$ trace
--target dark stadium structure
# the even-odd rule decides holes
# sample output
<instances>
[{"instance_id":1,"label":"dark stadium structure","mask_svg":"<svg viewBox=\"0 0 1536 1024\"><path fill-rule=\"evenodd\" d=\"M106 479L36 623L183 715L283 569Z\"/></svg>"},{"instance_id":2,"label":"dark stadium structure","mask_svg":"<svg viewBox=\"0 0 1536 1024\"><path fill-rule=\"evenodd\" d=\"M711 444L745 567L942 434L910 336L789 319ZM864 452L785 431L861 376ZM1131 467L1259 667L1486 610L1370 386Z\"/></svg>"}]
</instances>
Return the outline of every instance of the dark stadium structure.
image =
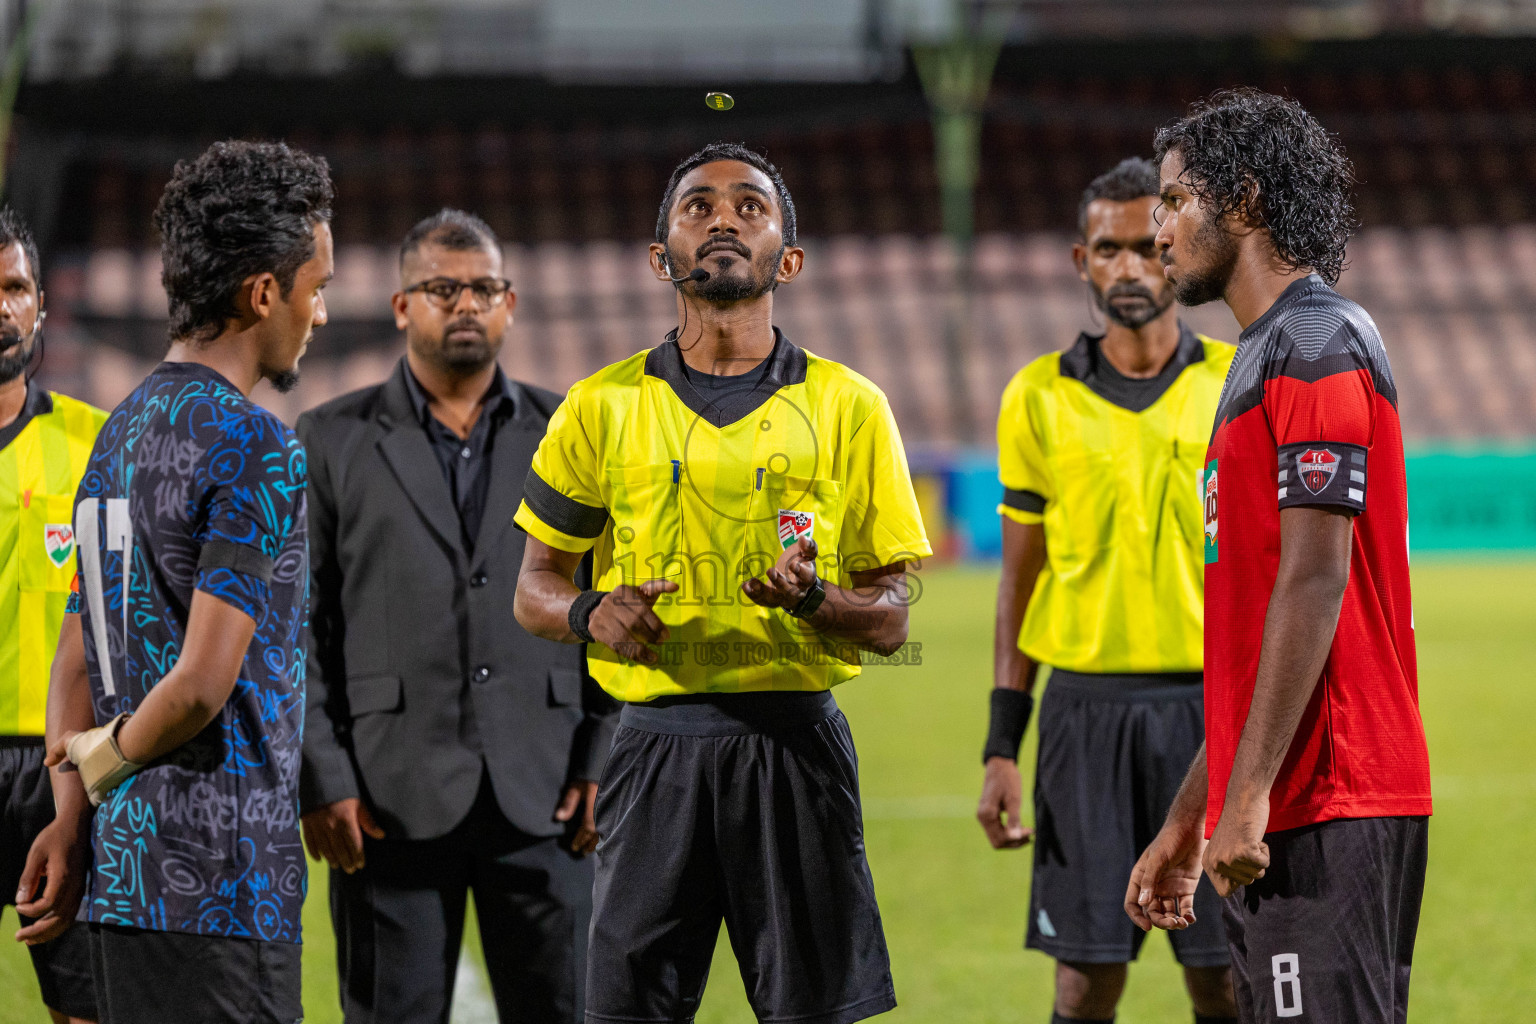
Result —
<instances>
[{"instance_id":1,"label":"dark stadium structure","mask_svg":"<svg viewBox=\"0 0 1536 1024\"><path fill-rule=\"evenodd\" d=\"M1361 228L1341 287L1380 319L1411 416L1404 421L1409 438L1525 437L1536 428L1536 148L1536 49L1521 39L1419 36L1353 41L1056 42L1004 48L986 106L976 206L975 276L962 296L952 247L942 235L932 124L913 68L886 82L829 84L720 84L738 99L729 116L708 110L695 87L565 85L534 77L412 78L385 67L314 79L240 73L195 84L173 71L27 83L18 102L12 193L50 252L51 330L111 346L136 364L157 355L165 335L150 212L175 160L222 136L281 138L326 155L335 171L338 278L328 295L333 315L306 364L306 382L287 414L368 376L397 344L386 301L394 286L393 246L413 221L447 204L478 211L504 239L521 298L509 367L539 383L561 388L603 363L658 341L671 323L671 295L647 276L642 256L666 173L678 156L715 137L745 141L777 161L794 193L809 254L805 276L782 296L780 320L801 345L863 367L889 392L903 428L918 447L986 442L1002 382L1029 357L1063 345L1093 321L1065 250L1079 189L1124 155L1149 152L1153 129L1214 88L1242 82L1296 96L1340 137L1358 169ZM964 401L930 385L944 376L942 336L954 308L968 309L969 330L960 343ZM85 374L78 390L109 399L115 386L91 376L107 371L58 351L50 372ZM1191 320L1221 334L1236 331L1223 310L1193 310Z\"/></svg>"}]
</instances>

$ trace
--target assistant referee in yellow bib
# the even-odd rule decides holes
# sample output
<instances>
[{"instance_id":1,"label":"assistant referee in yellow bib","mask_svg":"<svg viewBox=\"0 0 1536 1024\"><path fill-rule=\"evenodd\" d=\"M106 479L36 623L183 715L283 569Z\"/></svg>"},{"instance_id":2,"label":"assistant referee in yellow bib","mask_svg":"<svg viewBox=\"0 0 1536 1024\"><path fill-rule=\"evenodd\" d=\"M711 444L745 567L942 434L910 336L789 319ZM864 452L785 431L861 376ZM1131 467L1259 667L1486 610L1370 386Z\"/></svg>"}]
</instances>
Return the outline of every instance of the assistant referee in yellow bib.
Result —
<instances>
[{"instance_id":1,"label":"assistant referee in yellow bib","mask_svg":"<svg viewBox=\"0 0 1536 1024\"><path fill-rule=\"evenodd\" d=\"M72 923L81 895L78 870L72 882L59 870L51 880L41 870L41 857L31 873L25 869L35 839L55 822L54 796L44 758L45 715L50 671L76 569L73 517L74 496L106 413L35 385L27 372L39 354L44 313L36 243L24 222L9 208L0 209L0 906L15 901L23 926L16 937L28 942L43 999L55 1024L98 1019L86 927Z\"/></svg>"},{"instance_id":2,"label":"assistant referee in yellow bib","mask_svg":"<svg viewBox=\"0 0 1536 1024\"><path fill-rule=\"evenodd\" d=\"M516 596L516 618L532 633L563 642L586 641L592 676L626 705L599 788L596 822L599 833L586 1003L589 1022L688 1022L698 1009L722 919L728 930L749 999L759 1020L847 1024L895 1006L888 958L864 847L854 743L829 689L859 674L861 651L895 654L907 637L906 563L930 554L898 432L885 396L863 376L798 348L771 324L774 288L795 279L802 266L792 199L775 166L744 147L716 143L680 163L668 183L649 260L656 277L676 287L679 325L664 343L577 382L553 417L533 464L515 521L530 534ZM571 579L587 550L594 549L596 590L579 591Z\"/></svg>"},{"instance_id":3,"label":"assistant referee in yellow bib","mask_svg":"<svg viewBox=\"0 0 1536 1024\"><path fill-rule=\"evenodd\" d=\"M1093 181L1080 198L1075 262L1107 324L1102 335L1083 333L1068 350L1039 358L1020 371L1005 390L998 427L1004 549L996 622L991 728L984 754L986 774L978 815L994 848L1017 848L1032 838L1020 821L1022 783L1017 761L1039 665L1053 669L1042 704L1035 790L1034 871L1026 945L1057 959L1054 1021L1110 1022L1144 935L1123 913L1125 878L1163 821L1187 767L1203 742L1203 505L1197 486L1221 388L1235 348L1197 335L1179 322L1155 246L1158 173L1149 160L1129 159ZM1220 904L1209 882L1201 882L1193 928L1170 933L1199 1024L1235 1021Z\"/></svg>"}]
</instances>

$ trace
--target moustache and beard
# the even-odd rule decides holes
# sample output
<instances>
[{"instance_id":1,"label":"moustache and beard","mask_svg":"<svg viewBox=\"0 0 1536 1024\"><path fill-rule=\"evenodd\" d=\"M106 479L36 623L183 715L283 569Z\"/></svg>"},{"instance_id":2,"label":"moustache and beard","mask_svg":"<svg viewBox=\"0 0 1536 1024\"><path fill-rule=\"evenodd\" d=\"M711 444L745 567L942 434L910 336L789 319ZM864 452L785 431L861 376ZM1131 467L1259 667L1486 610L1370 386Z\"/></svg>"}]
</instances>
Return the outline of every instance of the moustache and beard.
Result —
<instances>
[{"instance_id":1,"label":"moustache and beard","mask_svg":"<svg viewBox=\"0 0 1536 1024\"><path fill-rule=\"evenodd\" d=\"M1156 296L1150 290L1139 284L1117 284L1104 291L1090 280L1090 286L1096 305L1111 322L1129 329L1137 329L1155 320L1168 310L1174 302L1174 288L1166 283ZM1117 300L1136 300L1132 303L1117 304Z\"/></svg>"},{"instance_id":2,"label":"moustache and beard","mask_svg":"<svg viewBox=\"0 0 1536 1024\"><path fill-rule=\"evenodd\" d=\"M704 259L716 251L726 249L742 257L747 266L745 272L710 272L711 276L705 281L695 283L695 292L698 297L713 305L724 305L760 297L776 287L776 277L785 246L755 262L750 248L734 238L708 240L694 252L695 267L701 266ZM667 249L668 266L673 269L680 266L680 255L669 245ZM679 282L675 286L681 289L683 282Z\"/></svg>"},{"instance_id":3,"label":"moustache and beard","mask_svg":"<svg viewBox=\"0 0 1536 1024\"><path fill-rule=\"evenodd\" d=\"M436 344L423 343L422 339L408 335L408 344L417 357L454 372L467 373L482 369L496 358L497 348L492 342L484 325L472 317L463 316L447 324Z\"/></svg>"},{"instance_id":4,"label":"moustache and beard","mask_svg":"<svg viewBox=\"0 0 1536 1024\"><path fill-rule=\"evenodd\" d=\"M25 335L16 326L8 324L0 328L0 384L8 383L23 374L31 361L36 347L36 331L31 336Z\"/></svg>"},{"instance_id":5,"label":"moustache and beard","mask_svg":"<svg viewBox=\"0 0 1536 1024\"><path fill-rule=\"evenodd\" d=\"M1222 298L1233 274L1239 253L1235 239L1215 222L1206 221L1199 226L1194 235L1192 249L1205 257L1205 265L1201 267L1182 266L1179 280L1173 284L1173 292L1179 302L1186 306L1196 306ZM1163 252L1163 263L1167 266L1167 253Z\"/></svg>"}]
</instances>

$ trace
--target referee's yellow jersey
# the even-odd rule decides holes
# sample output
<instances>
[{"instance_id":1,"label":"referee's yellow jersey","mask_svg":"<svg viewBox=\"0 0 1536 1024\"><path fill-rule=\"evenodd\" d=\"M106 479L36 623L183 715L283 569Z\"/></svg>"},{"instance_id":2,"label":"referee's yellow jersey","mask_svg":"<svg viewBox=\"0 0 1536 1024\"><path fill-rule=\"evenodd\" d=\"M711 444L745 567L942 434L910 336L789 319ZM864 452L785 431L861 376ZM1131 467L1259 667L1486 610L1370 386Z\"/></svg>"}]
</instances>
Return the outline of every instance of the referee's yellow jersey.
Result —
<instances>
[{"instance_id":1,"label":"referee's yellow jersey","mask_svg":"<svg viewBox=\"0 0 1536 1024\"><path fill-rule=\"evenodd\" d=\"M44 732L49 674L76 569L75 546L72 523L75 493L106 414L84 403L31 386L20 418L0 433L0 625L0 736L41 736Z\"/></svg>"},{"instance_id":2,"label":"referee's yellow jersey","mask_svg":"<svg viewBox=\"0 0 1536 1024\"><path fill-rule=\"evenodd\" d=\"M1155 381L1131 381L1118 375L1098 351L1099 338L1083 334L1070 350L1038 358L1016 374L1004 392L998 426L1003 501L998 512L1019 523L1044 523L1048 556L1020 628L1019 647L1037 663L1083 673L1156 673L1203 669L1203 506L1199 478L1219 396L1236 348L1193 333L1182 325L1176 355Z\"/></svg>"},{"instance_id":3,"label":"referee's yellow jersey","mask_svg":"<svg viewBox=\"0 0 1536 1024\"><path fill-rule=\"evenodd\" d=\"M739 589L744 579L761 573L798 537L809 536L818 543L818 571L825 580L847 587L851 573L930 555L897 426L883 392L858 373L799 349L776 331L775 348L755 375L750 412L737 416L690 385L678 346L671 341L606 368L574 385L552 418L532 465L515 523L556 550L593 551L596 589L668 577L681 588L657 601L656 612L671 631L655 667L627 661L602 644L588 646L589 667L595 679L618 699L637 702L680 693L827 689L860 673L858 651L827 640L781 610L757 607Z\"/></svg>"}]
</instances>

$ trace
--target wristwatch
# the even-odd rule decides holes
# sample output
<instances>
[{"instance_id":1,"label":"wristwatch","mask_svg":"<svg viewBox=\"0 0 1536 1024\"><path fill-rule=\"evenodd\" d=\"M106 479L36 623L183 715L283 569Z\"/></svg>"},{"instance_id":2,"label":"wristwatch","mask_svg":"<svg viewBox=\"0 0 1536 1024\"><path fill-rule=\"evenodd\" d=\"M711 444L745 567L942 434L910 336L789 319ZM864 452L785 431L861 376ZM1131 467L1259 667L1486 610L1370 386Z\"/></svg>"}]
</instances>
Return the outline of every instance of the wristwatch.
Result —
<instances>
[{"instance_id":1,"label":"wristwatch","mask_svg":"<svg viewBox=\"0 0 1536 1024\"><path fill-rule=\"evenodd\" d=\"M819 576L813 578L805 594L796 606L788 612L793 617L804 620L808 619L814 614L824 601L826 594L825 589Z\"/></svg>"}]
</instances>

